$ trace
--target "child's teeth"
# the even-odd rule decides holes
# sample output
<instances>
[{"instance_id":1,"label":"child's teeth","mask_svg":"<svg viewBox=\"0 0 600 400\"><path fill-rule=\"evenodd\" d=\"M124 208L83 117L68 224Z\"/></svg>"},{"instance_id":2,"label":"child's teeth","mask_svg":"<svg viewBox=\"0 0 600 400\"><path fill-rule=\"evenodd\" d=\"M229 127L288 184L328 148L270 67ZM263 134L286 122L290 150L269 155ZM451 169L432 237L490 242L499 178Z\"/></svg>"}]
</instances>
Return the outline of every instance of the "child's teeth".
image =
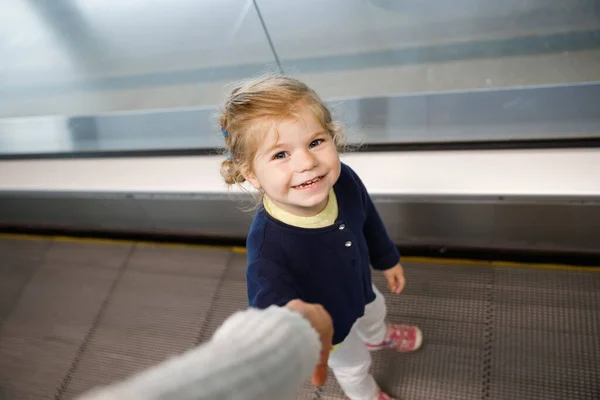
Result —
<instances>
[{"instance_id":1,"label":"child's teeth","mask_svg":"<svg viewBox=\"0 0 600 400\"><path fill-rule=\"evenodd\" d=\"M320 177L318 177L314 179L305 183L303 183L298 187L307 187L315 183L320 180Z\"/></svg>"}]
</instances>

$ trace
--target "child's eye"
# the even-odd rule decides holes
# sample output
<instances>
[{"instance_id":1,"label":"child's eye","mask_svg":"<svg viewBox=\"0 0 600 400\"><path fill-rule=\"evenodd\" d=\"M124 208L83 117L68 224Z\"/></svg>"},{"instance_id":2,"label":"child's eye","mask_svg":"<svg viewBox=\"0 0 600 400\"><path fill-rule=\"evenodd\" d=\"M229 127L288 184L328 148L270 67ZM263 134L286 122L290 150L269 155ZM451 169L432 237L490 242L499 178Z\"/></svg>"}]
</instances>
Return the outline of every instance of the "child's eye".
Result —
<instances>
[{"instance_id":1,"label":"child's eye","mask_svg":"<svg viewBox=\"0 0 600 400\"><path fill-rule=\"evenodd\" d=\"M321 144L325 140L321 139L317 139L313 141L312 141L309 146L309 148L312 148L317 146Z\"/></svg>"},{"instance_id":2,"label":"child's eye","mask_svg":"<svg viewBox=\"0 0 600 400\"><path fill-rule=\"evenodd\" d=\"M286 157L286 153L284 152L280 152L278 153L273 156L273 160L278 159L282 159Z\"/></svg>"}]
</instances>

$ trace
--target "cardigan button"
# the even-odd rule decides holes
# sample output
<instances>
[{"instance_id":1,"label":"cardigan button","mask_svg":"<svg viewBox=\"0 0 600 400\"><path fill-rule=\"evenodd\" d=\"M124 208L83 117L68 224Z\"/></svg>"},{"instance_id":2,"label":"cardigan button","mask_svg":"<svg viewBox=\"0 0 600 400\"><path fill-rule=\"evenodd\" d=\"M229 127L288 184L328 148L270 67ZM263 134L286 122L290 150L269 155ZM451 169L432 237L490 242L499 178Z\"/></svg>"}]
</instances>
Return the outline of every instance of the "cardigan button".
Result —
<instances>
[{"instance_id":1,"label":"cardigan button","mask_svg":"<svg viewBox=\"0 0 600 400\"><path fill-rule=\"evenodd\" d=\"M339 230L344 230L345 228L345 224L342 224L339 226Z\"/></svg>"},{"instance_id":2,"label":"cardigan button","mask_svg":"<svg viewBox=\"0 0 600 400\"><path fill-rule=\"evenodd\" d=\"M351 241L347 241L346 243L345 241L345 245L346 247L350 247L352 246L352 242Z\"/></svg>"}]
</instances>

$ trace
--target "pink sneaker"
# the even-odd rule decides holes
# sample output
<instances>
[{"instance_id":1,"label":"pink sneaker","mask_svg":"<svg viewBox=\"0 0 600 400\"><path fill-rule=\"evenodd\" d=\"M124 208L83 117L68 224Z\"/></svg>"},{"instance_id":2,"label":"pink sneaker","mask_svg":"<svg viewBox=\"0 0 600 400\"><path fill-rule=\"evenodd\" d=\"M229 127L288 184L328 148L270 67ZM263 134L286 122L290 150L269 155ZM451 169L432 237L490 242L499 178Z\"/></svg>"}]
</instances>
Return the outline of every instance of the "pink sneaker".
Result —
<instances>
[{"instance_id":1,"label":"pink sneaker","mask_svg":"<svg viewBox=\"0 0 600 400\"><path fill-rule=\"evenodd\" d=\"M388 328L386 336L383 342L377 345L373 345L367 344L367 348L371 351L374 351L386 348L394 348L400 352L412 352L418 350L422 344L422 332L418 327L414 326L398 324L388 324Z\"/></svg>"},{"instance_id":2,"label":"pink sneaker","mask_svg":"<svg viewBox=\"0 0 600 400\"><path fill-rule=\"evenodd\" d=\"M375 400L395 400L389 396L379 389L377 395L372 399Z\"/></svg>"},{"instance_id":3,"label":"pink sneaker","mask_svg":"<svg viewBox=\"0 0 600 400\"><path fill-rule=\"evenodd\" d=\"M379 390L378 394L377 395L373 400L395 400L388 395L383 392L384 391Z\"/></svg>"}]
</instances>

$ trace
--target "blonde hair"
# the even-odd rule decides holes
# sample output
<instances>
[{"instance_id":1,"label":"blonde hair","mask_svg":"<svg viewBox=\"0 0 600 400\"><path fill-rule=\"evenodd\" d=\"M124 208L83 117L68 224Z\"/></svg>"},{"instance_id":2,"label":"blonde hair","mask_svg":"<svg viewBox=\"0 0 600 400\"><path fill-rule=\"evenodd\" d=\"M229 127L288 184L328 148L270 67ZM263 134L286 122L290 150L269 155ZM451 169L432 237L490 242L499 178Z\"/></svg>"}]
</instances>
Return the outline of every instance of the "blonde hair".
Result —
<instances>
[{"instance_id":1,"label":"blonde hair","mask_svg":"<svg viewBox=\"0 0 600 400\"><path fill-rule=\"evenodd\" d=\"M315 92L299 80L285 76L264 76L257 79L244 82L235 86L223 105L218 120L225 143L225 152L228 157L221 165L221 174L227 185L240 184L245 181L244 175L252 171L252 165L259 143L272 124L287 118L293 118L300 102L306 104L325 130L331 135L338 151L342 152L346 148L342 125L332 120L331 112Z\"/></svg>"}]
</instances>

